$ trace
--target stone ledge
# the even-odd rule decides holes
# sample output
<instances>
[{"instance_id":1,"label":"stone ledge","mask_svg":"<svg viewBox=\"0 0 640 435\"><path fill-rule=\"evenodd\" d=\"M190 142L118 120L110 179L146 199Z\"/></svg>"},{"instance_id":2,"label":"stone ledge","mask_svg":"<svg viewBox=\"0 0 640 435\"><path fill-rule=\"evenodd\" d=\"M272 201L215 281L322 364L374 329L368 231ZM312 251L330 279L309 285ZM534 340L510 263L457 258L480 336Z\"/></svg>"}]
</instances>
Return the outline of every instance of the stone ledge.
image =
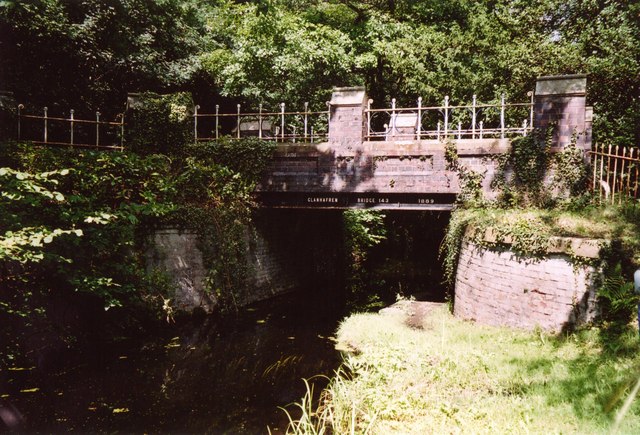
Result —
<instances>
[{"instance_id":1,"label":"stone ledge","mask_svg":"<svg viewBox=\"0 0 640 435\"><path fill-rule=\"evenodd\" d=\"M599 254L601 249L611 242L605 239L596 239L573 237L568 237L550 236L547 251L548 254L563 254L571 256L575 256L585 258L599 258ZM487 228L482 238L483 241L491 243L498 243L496 232L491 228ZM466 229L465 238L473 236L475 230L471 225ZM513 245L513 238L507 235L501 243L508 245Z\"/></svg>"}]
</instances>

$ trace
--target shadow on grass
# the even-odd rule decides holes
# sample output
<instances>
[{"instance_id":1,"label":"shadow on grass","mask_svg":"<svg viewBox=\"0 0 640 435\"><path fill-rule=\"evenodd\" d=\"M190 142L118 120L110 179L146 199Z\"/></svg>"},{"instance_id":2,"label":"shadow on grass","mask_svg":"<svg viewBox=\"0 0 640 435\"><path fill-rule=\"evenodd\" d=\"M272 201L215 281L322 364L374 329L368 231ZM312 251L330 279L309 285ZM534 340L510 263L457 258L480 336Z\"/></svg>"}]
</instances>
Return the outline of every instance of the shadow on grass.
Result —
<instances>
[{"instance_id":1,"label":"shadow on grass","mask_svg":"<svg viewBox=\"0 0 640 435\"><path fill-rule=\"evenodd\" d=\"M605 325L601 328L587 329L551 338L549 343L554 351L534 359L517 358L509 362L521 369L522 377L510 386L509 391L519 391L523 396L532 395L543 395L547 403L552 406L570 404L576 417L581 420L595 420L607 425L615 419L616 411L624 401L633 385L640 375L640 343L637 330L629 325ZM561 356L566 348L577 343L582 349L577 357L563 360ZM640 416L640 407L636 406L630 409L629 413Z\"/></svg>"}]
</instances>

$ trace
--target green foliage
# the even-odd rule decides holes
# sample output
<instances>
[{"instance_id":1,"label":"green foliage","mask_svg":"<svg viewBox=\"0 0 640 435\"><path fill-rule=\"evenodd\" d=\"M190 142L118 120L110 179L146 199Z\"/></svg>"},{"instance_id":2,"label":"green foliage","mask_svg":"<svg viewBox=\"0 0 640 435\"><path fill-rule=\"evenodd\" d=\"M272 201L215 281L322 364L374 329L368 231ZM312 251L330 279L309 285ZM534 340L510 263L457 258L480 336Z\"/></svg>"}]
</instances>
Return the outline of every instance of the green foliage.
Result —
<instances>
[{"instance_id":1,"label":"green foliage","mask_svg":"<svg viewBox=\"0 0 640 435\"><path fill-rule=\"evenodd\" d=\"M193 103L190 93L176 93L168 95L160 95L148 92L138 95L137 100L127 114L127 127L125 131L125 144L127 149L142 155L155 154L162 154L177 156L184 154L186 145L194 141L193 132L193 120L192 115Z\"/></svg>"},{"instance_id":2,"label":"green foliage","mask_svg":"<svg viewBox=\"0 0 640 435\"><path fill-rule=\"evenodd\" d=\"M366 260L370 249L385 239L386 231L383 214L376 211L355 209L345 211L343 215L345 240L345 250L348 256L347 262L349 269L347 273L347 295L348 303L357 308L376 306L380 302L373 291L366 284Z\"/></svg>"},{"instance_id":3,"label":"green foliage","mask_svg":"<svg viewBox=\"0 0 640 435\"><path fill-rule=\"evenodd\" d=\"M561 151L554 155L553 170L553 186L563 194L573 197L578 197L586 192L588 184L589 170L584 152L576 146L576 139L574 135L573 141Z\"/></svg>"},{"instance_id":4,"label":"green foliage","mask_svg":"<svg viewBox=\"0 0 640 435\"><path fill-rule=\"evenodd\" d=\"M640 268L640 257L637 250L640 245L640 232L630 239L624 235L621 227L610 244L601 253L601 260L602 277L600 277L597 293L600 306L600 318L604 325L610 328L612 333L616 334L628 327L630 321L636 312L640 297L634 292L633 275L636 269ZM630 213L623 208L620 212L624 217L622 219L632 218L635 225L634 232L638 230L637 211Z\"/></svg>"},{"instance_id":5,"label":"green foliage","mask_svg":"<svg viewBox=\"0 0 640 435\"><path fill-rule=\"evenodd\" d=\"M491 188L500 192L499 201L508 206L546 206L550 200L549 192L545 187L545 177L549 169L551 158L550 148L551 138L550 134L536 130L531 135L517 138L512 141L510 151L504 154L496 156L497 166L496 174L491 184Z\"/></svg>"},{"instance_id":6,"label":"green foliage","mask_svg":"<svg viewBox=\"0 0 640 435\"><path fill-rule=\"evenodd\" d=\"M460 188L460 192L456 199L461 204L471 206L481 204L483 198L482 185L484 178L484 174L477 173L460 162L457 152L456 144L452 141L448 141L445 145L445 152L446 170L455 171L458 177Z\"/></svg>"},{"instance_id":7,"label":"green foliage","mask_svg":"<svg viewBox=\"0 0 640 435\"><path fill-rule=\"evenodd\" d=\"M6 280L7 287L17 293L26 283L34 294L65 290L90 293L99 296L107 307L118 306L131 299L141 301L146 291L142 285L144 265L134 249L137 223L161 216L176 207L167 200L175 191L168 176L168 160L155 156L143 158L133 154L117 153L82 152L34 148L28 145L4 146L0 153L3 159L20 170L3 169L6 175L14 174L21 184L2 183L2 198L11 198L11 204L0 204L10 222L3 222L3 227L9 230L3 238L3 244L9 243L10 248L2 259L13 272ZM44 182L54 183L56 191L47 192L41 187ZM57 237L69 234L83 237L73 239ZM37 265L25 263L27 259L39 261ZM20 275L31 276L25 284ZM51 179L56 175L62 175L57 179ZM11 299L11 293L3 296ZM29 309L27 305L20 310ZM60 170L55 168L73 168Z\"/></svg>"},{"instance_id":8,"label":"green foliage","mask_svg":"<svg viewBox=\"0 0 640 435\"><path fill-rule=\"evenodd\" d=\"M614 267L607 271L602 284L598 290L598 296L601 302L601 316L607 320L612 320L624 325L630 321L632 314L636 312L640 297L634 291L634 283L624 276L621 265L618 262Z\"/></svg>"},{"instance_id":9,"label":"green foliage","mask_svg":"<svg viewBox=\"0 0 640 435\"><path fill-rule=\"evenodd\" d=\"M189 147L189 154L195 159L207 159L228 168L234 172L241 174L248 182L255 183L257 182L262 172L272 157L276 147L274 142L262 141L256 138L246 138L241 140L237 140L223 137L219 141L195 144Z\"/></svg>"},{"instance_id":10,"label":"green foliage","mask_svg":"<svg viewBox=\"0 0 640 435\"><path fill-rule=\"evenodd\" d=\"M516 255L533 260L546 256L553 237L572 237L604 240L599 258L582 258L568 252L574 265L590 265L601 271L603 276L594 275L593 279L597 286L603 324L618 330L625 328L633 312L637 297L633 295L631 282L633 273L640 265L640 238L638 208L631 203L619 206L597 207L592 205L578 208L568 207L549 209L510 209L491 207L454 210L440 250L440 255L443 261L445 282L451 290L455 282L457 264L461 245L465 240L485 249L508 249Z\"/></svg>"},{"instance_id":11,"label":"green foliage","mask_svg":"<svg viewBox=\"0 0 640 435\"><path fill-rule=\"evenodd\" d=\"M400 104L413 104L420 95L425 105L439 105L446 94L454 101L468 102L475 93L481 102L496 102L504 92L511 101L526 99L526 92L533 89L536 76L582 72L589 76L589 97L595 108L594 139L619 144L636 143L640 138L638 78L640 71L640 31L637 25L638 2L559 0L412 1L342 0L329 2L280 0L265 1L145 0L71 2L62 0L6 1L0 2L0 31L10 43L0 45L0 74L20 101L66 110L73 106L120 113L127 92L148 90L163 91L187 89L211 102L211 97L221 96L270 105L285 101L289 107L301 108L305 100L322 109L332 86L365 84L375 104L382 105L394 96Z\"/></svg>"},{"instance_id":12,"label":"green foliage","mask_svg":"<svg viewBox=\"0 0 640 435\"><path fill-rule=\"evenodd\" d=\"M0 192L0 209L4 210L0 218L0 228L4 229L4 234L0 234L0 261L18 262L19 263L38 262L44 259L43 245L52 243L55 238L64 235L70 235L83 236L82 229L70 229L50 228L24 217L25 212L30 214L37 213L38 208L54 206L65 200L64 195L57 191L49 190L59 183L57 176L65 176L69 174L69 170L52 171L40 173L34 175L4 167L0 171L0 184L3 188Z\"/></svg>"},{"instance_id":13,"label":"green foliage","mask_svg":"<svg viewBox=\"0 0 640 435\"><path fill-rule=\"evenodd\" d=\"M255 105L259 102L274 105L284 101L290 107L300 110L304 101L315 103L320 110L324 110L323 104L329 95L332 86L353 83L350 71L352 63L350 54L353 42L343 32L326 25L305 20L300 10L285 8L272 1L263 11L261 3L245 2L225 2L209 16L208 24L212 31L211 37L218 42L216 48L202 55L202 67L224 96L240 98Z\"/></svg>"},{"instance_id":14,"label":"green foliage","mask_svg":"<svg viewBox=\"0 0 640 435\"><path fill-rule=\"evenodd\" d=\"M440 257L443 263L443 280L449 291L448 299L452 300L459 255L466 230L473 217L454 211L451 216L442 244L440 246Z\"/></svg>"},{"instance_id":15,"label":"green foliage","mask_svg":"<svg viewBox=\"0 0 640 435\"><path fill-rule=\"evenodd\" d=\"M160 225L174 225L196 231L201 235L211 270L211 286L226 299L244 283L244 235L253 203L251 195L260 172L260 164L266 164L274 145L250 141L233 144L201 144L185 147L179 159L156 154L141 156L130 152L112 153L41 148L21 144L5 145L0 151L0 162L8 167L0 169L0 200L2 229L0 261L13 271L7 280L15 295L26 283L20 278L29 274L28 284L34 292L47 292L53 289L64 289L97 295L109 307L142 303L164 304L167 288L146 275L143 252L145 235ZM231 168L215 162L223 153L229 153L237 146L236 158L256 156L253 162ZM83 236L79 238L62 237L68 235ZM38 261L38 265L23 264Z\"/></svg>"},{"instance_id":16,"label":"green foliage","mask_svg":"<svg viewBox=\"0 0 640 435\"><path fill-rule=\"evenodd\" d=\"M186 83L193 77L198 65L197 53L205 47L204 20L196 2L177 0L154 1L150 0L125 0L121 1L89 0L82 1L48 0L18 1L7 0L0 2L0 32L8 43L0 45L0 56L4 61L0 68L3 85L15 92L18 101L40 107L47 106L59 113L63 110L86 108L92 111L101 110L103 114L122 112L127 92L164 89Z\"/></svg>"},{"instance_id":17,"label":"green foliage","mask_svg":"<svg viewBox=\"0 0 640 435\"><path fill-rule=\"evenodd\" d=\"M316 432L347 433L429 433L436 427L462 433L506 433L526 431L534 433L562 432L599 433L616 429L623 433L636 433L640 427L640 409L636 406L621 405L629 396L632 401L635 394L630 392L637 381L640 364L637 330L614 337L597 328L589 328L570 336L554 337L539 331L531 332L485 326L456 319L442 307L433 309L425 317L413 318L416 308L408 301L400 301L393 312L352 315L342 322L337 333L337 346L345 355L343 366L331 380L326 390L321 393L319 405L312 409L306 407L299 424L309 424Z\"/></svg>"}]
</instances>

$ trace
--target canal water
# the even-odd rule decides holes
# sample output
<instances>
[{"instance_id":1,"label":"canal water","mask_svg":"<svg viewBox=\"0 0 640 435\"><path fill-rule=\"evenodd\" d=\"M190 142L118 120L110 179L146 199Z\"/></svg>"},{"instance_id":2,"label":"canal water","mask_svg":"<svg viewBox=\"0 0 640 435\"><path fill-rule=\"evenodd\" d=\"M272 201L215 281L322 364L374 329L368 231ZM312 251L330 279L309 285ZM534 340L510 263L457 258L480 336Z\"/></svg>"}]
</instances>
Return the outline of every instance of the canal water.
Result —
<instances>
[{"instance_id":1,"label":"canal water","mask_svg":"<svg viewBox=\"0 0 640 435\"><path fill-rule=\"evenodd\" d=\"M83 357L70 359L63 369L44 375L31 368L16 368L9 372L9 383L15 387L1 399L25 416L25 432L61 433L65 432L94 433L206 433L253 434L284 433L288 423L287 415L279 408L300 400L306 390L302 379L322 375L331 375L341 361L331 339L342 313L339 308L302 293L295 293L244 308L240 313L222 318L207 318L200 323L176 327L163 339L139 337L112 343ZM315 377L314 381L316 396L326 384L326 377Z\"/></svg>"}]
</instances>

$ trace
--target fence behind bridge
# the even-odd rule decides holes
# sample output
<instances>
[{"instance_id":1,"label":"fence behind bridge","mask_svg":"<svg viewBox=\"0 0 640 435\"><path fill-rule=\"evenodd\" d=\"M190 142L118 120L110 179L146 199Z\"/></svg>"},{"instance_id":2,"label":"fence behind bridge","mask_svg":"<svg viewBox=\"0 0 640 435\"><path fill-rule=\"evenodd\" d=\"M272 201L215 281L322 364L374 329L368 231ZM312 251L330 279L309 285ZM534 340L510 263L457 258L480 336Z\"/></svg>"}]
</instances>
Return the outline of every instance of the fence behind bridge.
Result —
<instances>
[{"instance_id":1,"label":"fence behind bridge","mask_svg":"<svg viewBox=\"0 0 640 435\"><path fill-rule=\"evenodd\" d=\"M621 203L625 200L631 199L635 200L639 199L640 189L640 148L633 147L606 145L595 145L591 151L592 181L593 192L597 194L600 201L611 203Z\"/></svg>"},{"instance_id":2,"label":"fence behind bridge","mask_svg":"<svg viewBox=\"0 0 640 435\"><path fill-rule=\"evenodd\" d=\"M21 103L17 107L17 140L26 140L40 145L63 146L104 150L117 150L122 151L124 147L124 114L118 114L113 122L102 119L99 111L95 112L95 119L76 118L74 109L69 110L68 116L50 116L48 108L44 107L41 115L24 113L25 106Z\"/></svg>"}]
</instances>

